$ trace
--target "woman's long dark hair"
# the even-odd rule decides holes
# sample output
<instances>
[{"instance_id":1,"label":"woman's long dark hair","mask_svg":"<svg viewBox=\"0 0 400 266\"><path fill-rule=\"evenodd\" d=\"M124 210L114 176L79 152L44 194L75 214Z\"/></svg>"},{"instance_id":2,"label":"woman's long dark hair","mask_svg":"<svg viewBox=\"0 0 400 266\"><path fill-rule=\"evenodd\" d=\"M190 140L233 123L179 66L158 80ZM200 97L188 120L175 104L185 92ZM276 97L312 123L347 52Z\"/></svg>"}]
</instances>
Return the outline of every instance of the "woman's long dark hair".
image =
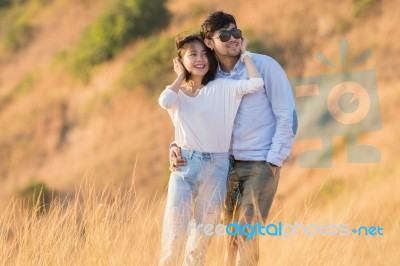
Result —
<instances>
[{"instance_id":1,"label":"woman's long dark hair","mask_svg":"<svg viewBox=\"0 0 400 266\"><path fill-rule=\"evenodd\" d=\"M179 58L182 58L182 54L185 49L187 49L186 46L187 45L192 43L197 42L201 43L204 47L206 51L208 60L209 68L208 72L206 74L203 78L202 80L202 84L205 85L209 82L215 79L218 63L214 53L211 49L206 46L200 34L198 33L193 33L189 34L185 34L182 38L182 35L179 35L175 40L176 47L178 54ZM190 80L190 76L191 74L186 71L185 81L187 82Z\"/></svg>"}]
</instances>

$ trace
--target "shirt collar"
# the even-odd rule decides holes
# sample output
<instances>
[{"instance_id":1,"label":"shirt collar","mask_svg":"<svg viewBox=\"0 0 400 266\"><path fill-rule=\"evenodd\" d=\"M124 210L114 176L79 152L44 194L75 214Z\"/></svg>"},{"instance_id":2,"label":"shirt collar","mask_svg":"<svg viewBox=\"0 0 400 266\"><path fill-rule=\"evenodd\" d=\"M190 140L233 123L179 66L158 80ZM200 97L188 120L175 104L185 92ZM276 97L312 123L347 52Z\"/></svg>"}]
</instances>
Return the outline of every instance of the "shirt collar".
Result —
<instances>
[{"instance_id":1,"label":"shirt collar","mask_svg":"<svg viewBox=\"0 0 400 266\"><path fill-rule=\"evenodd\" d=\"M233 69L229 72L223 71L220 65L221 64L218 64L217 73L219 76L224 77L228 77L234 75L240 70L244 67L244 63L239 60L238 60Z\"/></svg>"}]
</instances>

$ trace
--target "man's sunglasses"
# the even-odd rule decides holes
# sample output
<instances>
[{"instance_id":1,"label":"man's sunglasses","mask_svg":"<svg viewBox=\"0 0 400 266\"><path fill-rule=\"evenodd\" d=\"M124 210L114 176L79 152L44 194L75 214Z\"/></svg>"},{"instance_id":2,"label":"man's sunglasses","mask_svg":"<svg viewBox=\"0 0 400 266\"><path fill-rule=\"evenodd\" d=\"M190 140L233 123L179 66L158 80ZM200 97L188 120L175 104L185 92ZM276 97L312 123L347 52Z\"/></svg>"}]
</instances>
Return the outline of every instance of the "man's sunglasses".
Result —
<instances>
[{"instance_id":1,"label":"man's sunglasses","mask_svg":"<svg viewBox=\"0 0 400 266\"><path fill-rule=\"evenodd\" d=\"M232 36L236 39L240 39L242 37L242 33L240 29L234 28L229 31L227 30L221 30L218 36L211 37L214 39L215 38L220 38L221 42L226 42L230 40L231 36Z\"/></svg>"}]
</instances>

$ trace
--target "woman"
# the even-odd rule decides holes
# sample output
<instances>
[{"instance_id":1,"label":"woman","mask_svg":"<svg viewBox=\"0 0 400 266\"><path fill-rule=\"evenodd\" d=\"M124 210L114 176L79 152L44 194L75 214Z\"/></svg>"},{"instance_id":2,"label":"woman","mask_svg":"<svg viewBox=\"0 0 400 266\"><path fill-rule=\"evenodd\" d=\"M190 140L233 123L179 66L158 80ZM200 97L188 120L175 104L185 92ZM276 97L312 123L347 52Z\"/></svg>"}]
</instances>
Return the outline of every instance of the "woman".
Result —
<instances>
[{"instance_id":1,"label":"woman","mask_svg":"<svg viewBox=\"0 0 400 266\"><path fill-rule=\"evenodd\" d=\"M229 168L229 149L234 119L242 97L245 94L254 92L263 88L263 82L258 71L251 60L251 54L246 49L248 41L241 35L234 35L230 45L238 45L242 53L241 59L245 64L250 80L214 79L217 67L217 61L212 51L207 48L199 34L192 34L176 39L176 47L179 55L173 61L177 79L161 93L159 100L161 107L167 110L175 127L175 142L181 149L181 153L188 163L178 171L172 172L170 177L162 237L162 247L160 265L178 265L180 259L188 230L189 221L194 218L195 223L194 228L207 224L216 225L226 193L226 180ZM185 264L203 265L207 249L212 236L199 232L190 235L184 257Z\"/></svg>"}]
</instances>

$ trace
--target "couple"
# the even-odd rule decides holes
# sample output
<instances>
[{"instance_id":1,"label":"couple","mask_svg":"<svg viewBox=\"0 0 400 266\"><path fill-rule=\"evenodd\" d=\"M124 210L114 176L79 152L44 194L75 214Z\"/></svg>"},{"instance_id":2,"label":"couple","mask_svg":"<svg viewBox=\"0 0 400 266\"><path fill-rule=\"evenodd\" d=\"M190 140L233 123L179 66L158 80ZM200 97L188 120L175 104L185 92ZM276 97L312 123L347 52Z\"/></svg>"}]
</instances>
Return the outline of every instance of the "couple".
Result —
<instances>
[{"instance_id":1,"label":"couple","mask_svg":"<svg viewBox=\"0 0 400 266\"><path fill-rule=\"evenodd\" d=\"M277 62L268 56L250 53L246 50L248 41L237 27L235 19L232 15L220 11L210 14L202 24L200 34L191 34L175 40L179 56L174 59L174 70L177 75L176 80L161 93L159 100L160 105L169 112L175 128L175 143L170 147L171 171L162 236L162 245L160 265L178 265L183 252L185 265L203 265L211 236L200 232L188 235L189 221L194 218L194 228L202 224L217 224L225 201L224 223L236 222L254 224L260 221L265 222L278 185L280 167L291 151L297 124L297 119L289 83L283 70ZM226 256L226 265L253 265L258 263L258 237L248 241L242 236L229 238Z\"/></svg>"}]
</instances>

